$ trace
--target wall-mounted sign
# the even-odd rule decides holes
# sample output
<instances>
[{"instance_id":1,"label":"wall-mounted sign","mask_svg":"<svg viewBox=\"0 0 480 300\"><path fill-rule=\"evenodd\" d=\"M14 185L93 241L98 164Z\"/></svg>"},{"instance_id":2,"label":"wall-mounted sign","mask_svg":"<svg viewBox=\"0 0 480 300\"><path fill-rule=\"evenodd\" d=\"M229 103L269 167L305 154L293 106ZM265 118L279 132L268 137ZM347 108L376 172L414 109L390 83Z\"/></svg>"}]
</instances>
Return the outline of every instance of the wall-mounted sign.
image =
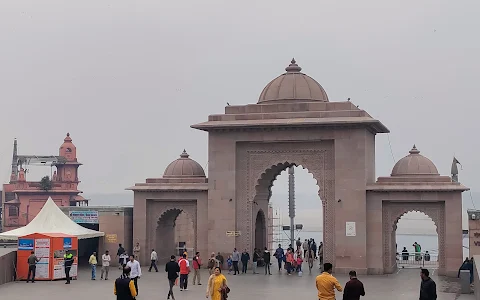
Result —
<instances>
[{"instance_id":1,"label":"wall-mounted sign","mask_svg":"<svg viewBox=\"0 0 480 300\"><path fill-rule=\"evenodd\" d=\"M105 237L106 242L109 243L117 243L117 234L106 234Z\"/></svg>"},{"instance_id":2,"label":"wall-mounted sign","mask_svg":"<svg viewBox=\"0 0 480 300\"><path fill-rule=\"evenodd\" d=\"M65 237L63 240L63 249L71 249L72 247L72 238L68 237Z\"/></svg>"},{"instance_id":3,"label":"wall-mounted sign","mask_svg":"<svg viewBox=\"0 0 480 300\"><path fill-rule=\"evenodd\" d=\"M356 223L354 222L346 222L346 236L352 237L356 236Z\"/></svg>"},{"instance_id":4,"label":"wall-mounted sign","mask_svg":"<svg viewBox=\"0 0 480 300\"><path fill-rule=\"evenodd\" d=\"M241 235L241 232L239 231L227 231L226 234L227 237L237 237Z\"/></svg>"},{"instance_id":5,"label":"wall-mounted sign","mask_svg":"<svg viewBox=\"0 0 480 300\"><path fill-rule=\"evenodd\" d=\"M98 211L70 211L69 214L70 219L72 219L75 223L92 224L98 224Z\"/></svg>"},{"instance_id":6,"label":"wall-mounted sign","mask_svg":"<svg viewBox=\"0 0 480 300\"><path fill-rule=\"evenodd\" d=\"M34 240L32 239L18 239L18 250L33 250L34 248Z\"/></svg>"}]
</instances>

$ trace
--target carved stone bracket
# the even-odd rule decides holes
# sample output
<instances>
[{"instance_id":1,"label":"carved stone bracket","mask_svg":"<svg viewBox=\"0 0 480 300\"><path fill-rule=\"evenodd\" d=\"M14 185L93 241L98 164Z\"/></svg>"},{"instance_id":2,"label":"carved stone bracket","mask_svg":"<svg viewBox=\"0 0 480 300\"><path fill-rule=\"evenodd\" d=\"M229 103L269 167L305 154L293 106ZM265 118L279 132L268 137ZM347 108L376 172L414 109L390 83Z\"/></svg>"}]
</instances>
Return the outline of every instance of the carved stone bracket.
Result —
<instances>
[{"instance_id":1,"label":"carved stone bracket","mask_svg":"<svg viewBox=\"0 0 480 300\"><path fill-rule=\"evenodd\" d=\"M323 221L325 260L333 263L335 258L334 252L335 218L335 185L334 156L333 143L326 141L324 142L300 143L262 143L240 144L237 148L237 180L236 184L237 210L237 230L241 231L242 235L236 238L237 248L246 248L251 250L253 246L254 220L253 221L254 204L261 198L269 199L271 195L271 189L274 181L279 174L292 165L301 166L311 172L319 187L319 197L322 202L324 216Z\"/></svg>"},{"instance_id":2,"label":"carved stone bracket","mask_svg":"<svg viewBox=\"0 0 480 300\"><path fill-rule=\"evenodd\" d=\"M407 213L415 211L424 213L435 223L438 236L439 257L438 257L440 269L445 269L445 206L444 202L426 202L422 203L416 202L397 202L383 201L382 205L383 223L384 268L384 269L389 270L396 264L396 257L394 252L395 242L395 233L397 226L397 224L401 217Z\"/></svg>"}]
</instances>

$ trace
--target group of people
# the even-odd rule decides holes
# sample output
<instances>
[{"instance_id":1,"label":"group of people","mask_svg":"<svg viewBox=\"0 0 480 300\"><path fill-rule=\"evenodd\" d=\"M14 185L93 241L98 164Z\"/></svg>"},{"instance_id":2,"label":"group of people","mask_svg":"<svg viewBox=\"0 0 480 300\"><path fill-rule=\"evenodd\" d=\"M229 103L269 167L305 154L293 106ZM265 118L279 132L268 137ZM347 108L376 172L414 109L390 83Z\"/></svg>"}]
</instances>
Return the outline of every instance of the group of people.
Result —
<instances>
[{"instance_id":1,"label":"group of people","mask_svg":"<svg viewBox=\"0 0 480 300\"><path fill-rule=\"evenodd\" d=\"M311 272L315 260L319 260L321 268L323 261L323 244L321 241L318 247L314 239L307 239L302 243L300 237L296 242L296 249L290 244L286 251L282 247L280 243L273 256L277 259L279 272L282 270L282 265L286 269L288 276L296 272L300 275L304 272L302 266L304 261L308 262L309 271Z\"/></svg>"},{"instance_id":2,"label":"group of people","mask_svg":"<svg viewBox=\"0 0 480 300\"><path fill-rule=\"evenodd\" d=\"M185 252L177 263L175 255L172 255L170 261L166 264L165 269L169 283L169 291L166 299L175 299L173 288L175 285L178 278L180 279L179 288L180 286L180 291L188 291L188 279L190 271L190 265ZM226 277L222 274L222 270L219 266L215 266L209 270L211 274L208 280L206 295L206 299L210 297L213 300L226 300L230 290L228 287ZM193 265L194 271L193 284L201 285L200 278L200 273L199 271L202 266L202 263L199 252L196 253L193 259ZM214 252L212 256L215 256Z\"/></svg>"},{"instance_id":3,"label":"group of people","mask_svg":"<svg viewBox=\"0 0 480 300\"><path fill-rule=\"evenodd\" d=\"M343 300L359 300L361 296L365 296L364 284L358 279L355 271L349 271L350 279L343 289L338 280L332 275L333 267L331 263L324 263L323 268L323 273L317 276L315 281L319 300L328 300L335 299L335 289L343 294ZM138 281L142 275L140 264L134 255L130 255L127 263L119 265L123 274L114 282L114 293L119 300L133 300L139 295ZM223 255L212 253L207 266L210 272L205 297L214 300L226 300L230 291L226 278L222 273ZM176 300L172 289L179 282L180 291L188 291L188 280L191 270L186 251L177 262L176 256L172 255L170 261L166 264L165 269L169 283L169 291L166 298ZM304 255L312 259L316 259L314 241L306 241L307 244L299 245L295 251L290 245L285 254L280 244L274 255L279 261L279 272L282 267L284 261L288 274L296 271L301 273L302 257L302 247ZM433 300L437 298L435 282L429 276L429 271L421 268L421 275L420 300ZM242 274L247 272L247 265L250 259L249 253L245 250L240 254L235 247L233 254L228 257L227 262L230 272L233 266L234 275L240 274L238 264L242 261ZM253 255L254 274L260 260L265 266L265 274L270 274L270 252L266 247L263 253L255 249ZM193 258L193 284L201 285L200 270L203 266L200 253L196 252ZM32 251L27 261L29 266L27 282L34 282L35 276L35 267L39 260ZM111 259L108 249L102 256L102 270L101 279L108 280L108 272ZM74 260L73 254L66 250L64 257L65 262L66 284L69 284L71 279L69 273ZM466 259L459 270L468 270L473 274L473 259ZM92 267L92 281L96 276L96 254L94 251L89 260ZM154 268L158 272L156 264L158 257L156 252L152 248L150 271ZM123 247L120 243L117 256L121 256ZM298 260L295 266L294 260Z\"/></svg>"},{"instance_id":4,"label":"group of people","mask_svg":"<svg viewBox=\"0 0 480 300\"><path fill-rule=\"evenodd\" d=\"M36 270L36 264L41 260L36 256L34 250L33 252L32 250L30 255L27 259L28 269L28 273L26 282L28 283L30 282L34 283L35 282ZM74 262L74 257L73 252L72 254L70 250L65 250L64 259L64 269L66 277L66 281L65 284L70 284L71 280L70 273L72 266Z\"/></svg>"},{"instance_id":5,"label":"group of people","mask_svg":"<svg viewBox=\"0 0 480 300\"><path fill-rule=\"evenodd\" d=\"M361 296L365 296L365 289L363 283L357 278L357 274L353 270L349 272L350 280L346 283L344 289L336 278L332 275L333 267L331 263L325 263L323 267L324 272L316 277L316 286L318 293L318 300L331 300L335 299L335 289L340 292L343 292L343 300L359 300ZM430 278L428 269L421 269L420 274L421 280L419 300L437 300L436 283Z\"/></svg>"},{"instance_id":6,"label":"group of people","mask_svg":"<svg viewBox=\"0 0 480 300\"><path fill-rule=\"evenodd\" d=\"M229 275L233 270L233 275L240 274L239 266L240 262L242 269L241 274L246 274L248 270L248 265L252 259L252 269L253 274L259 274L257 271L259 267L264 267L265 271L265 275L271 275L270 267L271 263L271 254L269 250L265 247L263 251L255 247L252 258L246 248L241 254L235 247L232 253L227 259L227 265ZM223 266L223 261L217 261L221 269Z\"/></svg>"}]
</instances>

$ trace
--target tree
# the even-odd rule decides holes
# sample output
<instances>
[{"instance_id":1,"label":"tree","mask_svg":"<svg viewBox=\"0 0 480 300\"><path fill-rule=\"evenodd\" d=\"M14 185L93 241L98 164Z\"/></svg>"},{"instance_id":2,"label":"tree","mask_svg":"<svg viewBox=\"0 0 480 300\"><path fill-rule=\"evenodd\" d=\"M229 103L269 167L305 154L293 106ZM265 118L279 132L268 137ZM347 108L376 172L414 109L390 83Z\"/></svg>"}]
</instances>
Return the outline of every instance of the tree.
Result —
<instances>
[{"instance_id":1,"label":"tree","mask_svg":"<svg viewBox=\"0 0 480 300\"><path fill-rule=\"evenodd\" d=\"M45 191L48 191L52 189L52 182L49 177L50 176L45 176L41 179L40 184L40 188Z\"/></svg>"}]
</instances>

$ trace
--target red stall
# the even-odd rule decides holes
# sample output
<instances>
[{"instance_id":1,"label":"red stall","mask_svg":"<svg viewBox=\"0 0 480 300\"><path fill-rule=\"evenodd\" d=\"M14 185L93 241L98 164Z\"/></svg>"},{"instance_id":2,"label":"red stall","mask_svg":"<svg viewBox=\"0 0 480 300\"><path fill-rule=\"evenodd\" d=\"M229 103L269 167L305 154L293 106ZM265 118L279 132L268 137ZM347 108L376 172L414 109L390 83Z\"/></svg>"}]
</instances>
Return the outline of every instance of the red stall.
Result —
<instances>
[{"instance_id":1,"label":"red stall","mask_svg":"<svg viewBox=\"0 0 480 300\"><path fill-rule=\"evenodd\" d=\"M57 233L32 233L18 238L17 265L17 280L26 280L28 275L28 264L27 260L33 250L39 261L36 266L36 275L35 280L53 280L65 278L64 265L63 266L65 250L69 250L74 255L74 262L71 268L70 277L77 278L78 254L78 239L74 236Z\"/></svg>"}]
</instances>

